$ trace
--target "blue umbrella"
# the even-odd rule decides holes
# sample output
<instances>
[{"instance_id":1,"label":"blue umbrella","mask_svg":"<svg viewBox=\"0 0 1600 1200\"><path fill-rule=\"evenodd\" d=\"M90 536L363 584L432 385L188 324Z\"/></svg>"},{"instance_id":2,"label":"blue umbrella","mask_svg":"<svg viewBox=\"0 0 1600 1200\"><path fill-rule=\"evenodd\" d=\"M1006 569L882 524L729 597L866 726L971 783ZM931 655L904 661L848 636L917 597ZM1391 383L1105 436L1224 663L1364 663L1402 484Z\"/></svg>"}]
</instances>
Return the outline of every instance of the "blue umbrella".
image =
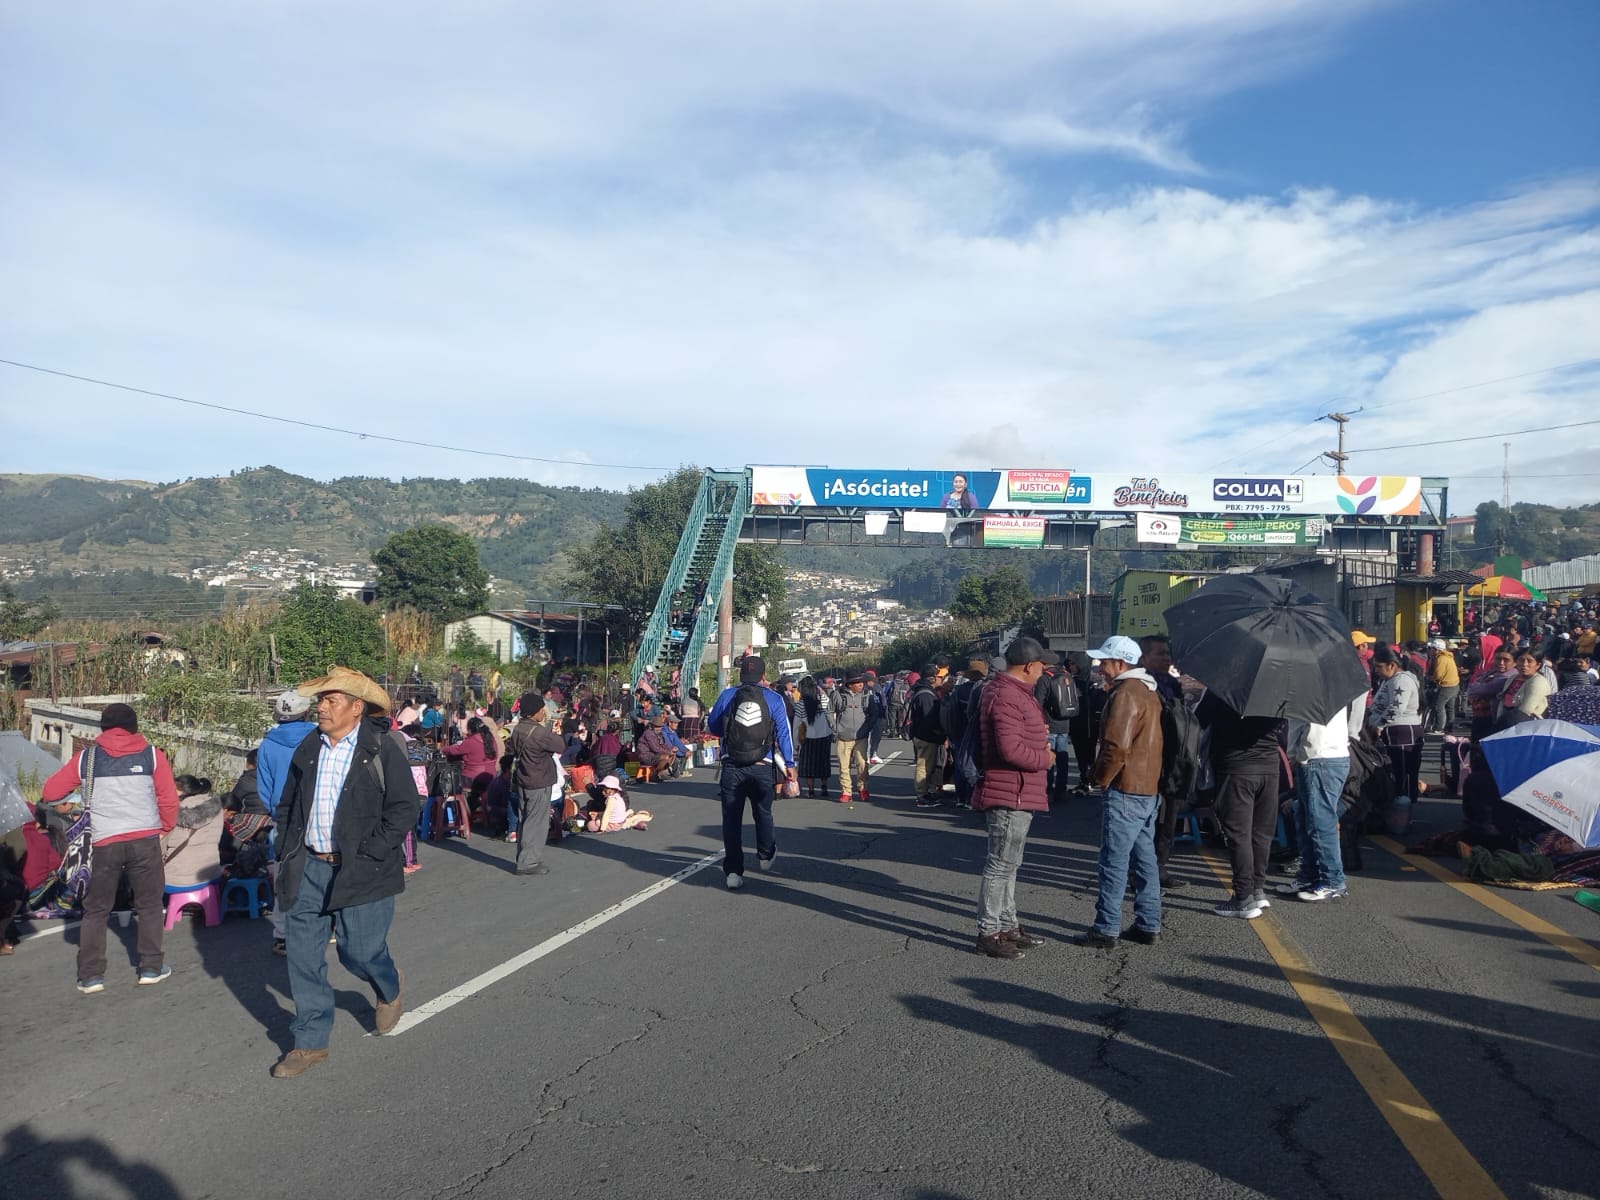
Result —
<instances>
[{"instance_id":1,"label":"blue umbrella","mask_svg":"<svg viewBox=\"0 0 1600 1200\"><path fill-rule=\"evenodd\" d=\"M1537 817L1586 848L1600 848L1600 726L1580 725L1558 720L1526 721L1484 739L1480 746L1503 799Z\"/></svg>"}]
</instances>

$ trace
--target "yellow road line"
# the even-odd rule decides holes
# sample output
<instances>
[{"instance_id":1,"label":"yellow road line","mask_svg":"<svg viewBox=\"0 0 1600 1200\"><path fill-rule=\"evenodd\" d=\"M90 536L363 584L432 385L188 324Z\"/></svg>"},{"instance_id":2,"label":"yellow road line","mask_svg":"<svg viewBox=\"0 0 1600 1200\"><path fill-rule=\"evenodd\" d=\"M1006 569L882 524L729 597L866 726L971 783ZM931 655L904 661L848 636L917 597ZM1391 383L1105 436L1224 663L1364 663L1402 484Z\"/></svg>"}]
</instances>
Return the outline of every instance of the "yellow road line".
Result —
<instances>
[{"instance_id":1,"label":"yellow road line","mask_svg":"<svg viewBox=\"0 0 1600 1200\"><path fill-rule=\"evenodd\" d=\"M1591 943L1533 914L1491 889L1467 880L1426 857L1408 854L1400 843L1386 837L1370 837L1371 842L1409 864L1441 881L1504 918L1561 950L1594 969L1600 970L1600 949Z\"/></svg>"},{"instance_id":2,"label":"yellow road line","mask_svg":"<svg viewBox=\"0 0 1600 1200\"><path fill-rule=\"evenodd\" d=\"M1271 915L1249 923L1309 1013L1443 1200L1507 1200L1502 1191L1356 1016L1346 1001L1314 971L1308 957ZM1203 858L1225 884L1230 880L1229 869L1210 853L1202 851Z\"/></svg>"}]
</instances>

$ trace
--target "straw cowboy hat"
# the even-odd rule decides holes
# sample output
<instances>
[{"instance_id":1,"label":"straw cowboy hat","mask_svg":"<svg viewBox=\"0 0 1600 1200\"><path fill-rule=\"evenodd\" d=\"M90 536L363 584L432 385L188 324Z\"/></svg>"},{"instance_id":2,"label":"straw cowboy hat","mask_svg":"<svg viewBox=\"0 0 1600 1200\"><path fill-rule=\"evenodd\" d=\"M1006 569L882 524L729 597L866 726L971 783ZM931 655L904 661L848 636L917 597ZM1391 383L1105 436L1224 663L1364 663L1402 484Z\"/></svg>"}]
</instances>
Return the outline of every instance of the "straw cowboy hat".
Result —
<instances>
[{"instance_id":1,"label":"straw cowboy hat","mask_svg":"<svg viewBox=\"0 0 1600 1200\"><path fill-rule=\"evenodd\" d=\"M380 712L387 713L391 711L391 703L388 695L376 682L358 671L342 666L335 666L327 675L301 684L295 691L304 696L316 696L326 692L341 692L355 697L377 707Z\"/></svg>"}]
</instances>

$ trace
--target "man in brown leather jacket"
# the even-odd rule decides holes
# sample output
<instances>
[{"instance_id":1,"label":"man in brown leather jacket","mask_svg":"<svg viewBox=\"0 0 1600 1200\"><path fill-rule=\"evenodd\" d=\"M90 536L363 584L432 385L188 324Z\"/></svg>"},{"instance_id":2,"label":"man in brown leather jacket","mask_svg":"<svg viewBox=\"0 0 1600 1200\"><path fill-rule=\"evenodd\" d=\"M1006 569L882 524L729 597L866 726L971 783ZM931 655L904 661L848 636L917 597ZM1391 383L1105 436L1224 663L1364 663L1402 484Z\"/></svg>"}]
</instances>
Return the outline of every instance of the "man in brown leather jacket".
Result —
<instances>
[{"instance_id":1,"label":"man in brown leather jacket","mask_svg":"<svg viewBox=\"0 0 1600 1200\"><path fill-rule=\"evenodd\" d=\"M1112 947L1120 935L1140 944L1154 944L1160 932L1160 886L1154 839L1159 803L1159 786L1162 758L1161 706L1154 679L1139 664L1142 648L1132 639L1121 635L1111 637L1088 657L1098 661L1109 692L1102 719L1100 749L1090 773L1091 786L1105 789L1098 871L1098 893L1094 924L1084 940L1089 946ZM1122 905L1131 861L1134 886L1134 925L1122 935Z\"/></svg>"}]
</instances>

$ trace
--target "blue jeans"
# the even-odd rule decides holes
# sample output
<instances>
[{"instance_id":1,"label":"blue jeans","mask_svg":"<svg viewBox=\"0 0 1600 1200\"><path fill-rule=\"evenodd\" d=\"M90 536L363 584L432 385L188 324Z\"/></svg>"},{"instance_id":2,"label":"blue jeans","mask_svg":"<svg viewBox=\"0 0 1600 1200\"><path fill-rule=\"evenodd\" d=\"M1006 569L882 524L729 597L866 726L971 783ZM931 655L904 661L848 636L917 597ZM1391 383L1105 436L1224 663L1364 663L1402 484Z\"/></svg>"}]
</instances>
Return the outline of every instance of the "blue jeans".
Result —
<instances>
[{"instance_id":1,"label":"blue jeans","mask_svg":"<svg viewBox=\"0 0 1600 1200\"><path fill-rule=\"evenodd\" d=\"M978 897L978 932L981 937L1019 929L1015 898L1015 884L1033 814L1028 811L993 807L985 812L988 835L987 852Z\"/></svg>"},{"instance_id":2,"label":"blue jeans","mask_svg":"<svg viewBox=\"0 0 1600 1200\"><path fill-rule=\"evenodd\" d=\"M1121 935L1122 908L1131 860L1134 888L1134 926L1151 933L1160 931L1160 899L1159 870L1153 841L1160 799L1153 795L1131 795L1109 787L1104 798L1098 868L1098 893L1093 931L1112 937Z\"/></svg>"},{"instance_id":3,"label":"blue jeans","mask_svg":"<svg viewBox=\"0 0 1600 1200\"><path fill-rule=\"evenodd\" d=\"M517 834L519 827L521 808L521 801L520 794L513 790L508 794L507 811L507 836Z\"/></svg>"},{"instance_id":4,"label":"blue jeans","mask_svg":"<svg viewBox=\"0 0 1600 1200\"><path fill-rule=\"evenodd\" d=\"M393 897L328 912L324 906L338 867L307 855L299 889L286 917L287 965L296 1013L291 1026L297 1049L326 1049L334 1017L335 996L328 980L326 953L330 933L337 933L337 957L346 970L373 987L377 1000L391 1000L400 993L399 977L386 943L395 905Z\"/></svg>"},{"instance_id":5,"label":"blue jeans","mask_svg":"<svg viewBox=\"0 0 1600 1200\"><path fill-rule=\"evenodd\" d=\"M1298 881L1309 885L1343 889L1346 885L1338 834L1339 799L1348 776L1350 763L1348 757L1315 759L1294 766L1296 793L1293 809L1295 831L1301 857Z\"/></svg>"},{"instance_id":6,"label":"blue jeans","mask_svg":"<svg viewBox=\"0 0 1600 1200\"><path fill-rule=\"evenodd\" d=\"M1065 794L1070 773L1072 746L1070 735L1052 733L1048 735L1049 747L1053 753L1052 761L1047 780L1047 787L1052 804Z\"/></svg>"},{"instance_id":7,"label":"blue jeans","mask_svg":"<svg viewBox=\"0 0 1600 1200\"><path fill-rule=\"evenodd\" d=\"M774 795L773 763L761 762L748 766L736 766L724 761L720 770L719 793L722 807L725 856L723 867L725 874L744 875L744 857L742 836L745 802L749 800L756 829L757 853L762 860L770 860L776 852L775 831L772 810Z\"/></svg>"}]
</instances>

